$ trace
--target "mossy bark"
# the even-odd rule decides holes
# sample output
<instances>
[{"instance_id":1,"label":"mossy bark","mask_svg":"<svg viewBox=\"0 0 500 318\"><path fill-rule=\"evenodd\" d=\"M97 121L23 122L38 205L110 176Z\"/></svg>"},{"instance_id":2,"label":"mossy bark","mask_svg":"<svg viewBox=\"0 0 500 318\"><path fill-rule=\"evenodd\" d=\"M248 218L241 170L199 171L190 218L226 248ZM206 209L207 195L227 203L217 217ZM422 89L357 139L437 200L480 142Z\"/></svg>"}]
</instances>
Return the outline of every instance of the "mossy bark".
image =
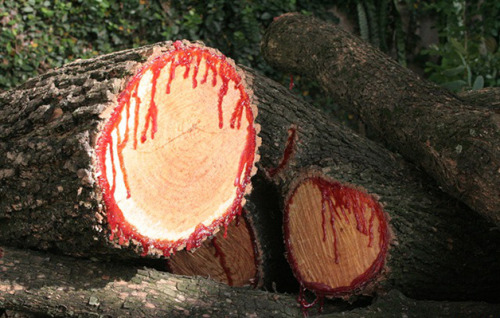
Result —
<instances>
[{"instance_id":1,"label":"mossy bark","mask_svg":"<svg viewBox=\"0 0 500 318\"><path fill-rule=\"evenodd\" d=\"M262 145L259 150L261 156L257 166L262 171L269 171L282 165L281 171L275 172L274 181L284 197L294 180L306 173L311 172L324 175L339 182L363 189L377 198L389 216L389 225L394 235L386 265L387 270L375 284L379 290L398 289L410 297L429 299L479 299L500 300L497 292L500 279L497 274L500 269L500 252L496 246L500 241L500 232L491 230L491 225L467 207L440 190L434 181L407 162L400 156L389 151L380 145L356 134L305 102L281 85L262 76L249 69L245 69L246 79L254 93L260 114L256 119L261 128ZM281 164L289 135L289 128L296 129L295 142L287 164Z\"/></svg>"},{"instance_id":2,"label":"mossy bark","mask_svg":"<svg viewBox=\"0 0 500 318\"><path fill-rule=\"evenodd\" d=\"M421 167L433 177L443 189L500 226L500 115L487 107L479 108L472 103L464 102L448 91L420 78L375 48L336 26L316 19L298 14L288 14L280 17L271 24L263 38L262 53L269 64L288 73L305 75L315 80L340 104L349 109L354 110L379 139Z\"/></svg>"}]
</instances>

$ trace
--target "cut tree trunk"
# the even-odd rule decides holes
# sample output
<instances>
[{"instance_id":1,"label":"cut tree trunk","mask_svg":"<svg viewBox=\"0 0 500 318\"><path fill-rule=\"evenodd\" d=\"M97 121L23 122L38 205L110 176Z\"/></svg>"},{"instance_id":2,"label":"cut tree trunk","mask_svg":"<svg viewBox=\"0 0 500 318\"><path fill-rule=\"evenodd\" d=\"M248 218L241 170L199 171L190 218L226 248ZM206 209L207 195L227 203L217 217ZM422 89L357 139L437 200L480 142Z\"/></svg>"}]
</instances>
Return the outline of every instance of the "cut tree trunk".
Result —
<instances>
[{"instance_id":1,"label":"cut tree trunk","mask_svg":"<svg viewBox=\"0 0 500 318\"><path fill-rule=\"evenodd\" d=\"M256 107L250 103L250 95L233 62L217 51L198 44L176 41L110 54L93 59L74 62L30 80L21 86L0 95L0 164L0 243L43 249L52 249L75 255L111 254L122 257L129 255L169 255L177 250L199 247L204 239L216 233L221 225L226 226L240 213L245 193L249 192L259 140L256 134L258 128L254 122Z\"/></svg>"},{"instance_id":2,"label":"cut tree trunk","mask_svg":"<svg viewBox=\"0 0 500 318\"><path fill-rule=\"evenodd\" d=\"M285 217L286 240L289 249L287 253L296 277L305 288L327 296L347 296L397 288L410 297L429 299L477 299L500 300L498 294L500 262L500 232L491 230L491 225L467 207L441 191L431 179L398 156L372 141L359 136L293 95L284 87L245 68L247 83L254 93L259 110L257 121L261 127L259 135L262 139L258 167L272 178L283 195L281 199L286 214L297 213L295 229L290 227L291 215ZM303 249L300 256L296 253L297 249Z\"/></svg>"},{"instance_id":3,"label":"cut tree trunk","mask_svg":"<svg viewBox=\"0 0 500 318\"><path fill-rule=\"evenodd\" d=\"M259 248L256 243L255 235L255 231L246 216L245 210L243 210L242 216L238 216L234 221L229 224L226 231L220 231L213 237L203 242L201 246L193 251L183 250L168 258L168 265L171 272L178 275L199 276L211 278L217 281L225 283L231 286L247 286L260 287L262 284L261 261L261 253Z\"/></svg>"},{"instance_id":4,"label":"cut tree trunk","mask_svg":"<svg viewBox=\"0 0 500 318\"><path fill-rule=\"evenodd\" d=\"M271 24L263 39L262 52L269 64L281 70L295 74L305 75L316 80L337 102L358 113L363 122L382 140L421 167L435 179L443 189L495 223L500 226L500 114L486 107L479 108L469 101L464 102L448 91L424 80L360 39L337 27L314 18L295 14L288 14L280 17Z\"/></svg>"},{"instance_id":5,"label":"cut tree trunk","mask_svg":"<svg viewBox=\"0 0 500 318\"><path fill-rule=\"evenodd\" d=\"M208 279L183 277L148 269L141 269L120 264L95 262L31 251L3 248L4 255L0 260L0 314L2 309L33 314L54 317L153 317L302 317L295 298L289 295L272 293L244 288L231 288ZM483 303L463 302L441 302L417 301L407 298L395 290L386 296L379 298L370 307L335 313L324 317L420 317L494 317L500 310L499 305Z\"/></svg>"}]
</instances>

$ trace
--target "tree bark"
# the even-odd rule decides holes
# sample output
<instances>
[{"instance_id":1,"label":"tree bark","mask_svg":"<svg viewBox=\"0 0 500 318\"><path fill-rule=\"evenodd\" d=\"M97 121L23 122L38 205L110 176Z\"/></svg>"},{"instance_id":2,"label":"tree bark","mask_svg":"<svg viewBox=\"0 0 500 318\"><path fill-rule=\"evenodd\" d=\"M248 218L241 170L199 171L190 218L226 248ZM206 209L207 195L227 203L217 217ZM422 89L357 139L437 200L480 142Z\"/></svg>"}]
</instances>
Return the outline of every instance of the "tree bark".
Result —
<instances>
[{"instance_id":1,"label":"tree bark","mask_svg":"<svg viewBox=\"0 0 500 318\"><path fill-rule=\"evenodd\" d=\"M30 80L21 86L0 95L0 152L6 155L0 157L0 243L49 250L58 250L67 254L85 256L111 255L124 258L147 254L158 257L181 249L198 247L204 239L216 233L222 225L226 226L241 210L245 193L249 191L250 177L255 171L254 163L258 141L253 121L255 108L248 101L248 95L233 63L218 52L198 44L177 41L161 43L137 49L122 51L83 61L77 61Z\"/></svg>"},{"instance_id":2,"label":"tree bark","mask_svg":"<svg viewBox=\"0 0 500 318\"><path fill-rule=\"evenodd\" d=\"M460 92L456 95L465 103L478 107L484 107L489 109L497 113L500 113L500 87L491 87L478 90L472 90Z\"/></svg>"},{"instance_id":3,"label":"tree bark","mask_svg":"<svg viewBox=\"0 0 500 318\"><path fill-rule=\"evenodd\" d=\"M96 316L117 317L205 317L209 316L240 317L302 317L294 297L289 295L277 294L245 288L233 288L206 279L177 276L145 268L141 269L123 264L97 262L47 254L33 251L3 248L4 255L0 260L0 313L5 309L25 314L20 317L48 316L53 317L92 317ZM395 290L387 295L379 298L369 307L325 315L325 317L400 317L404 315L408 317L494 317L500 310L499 305L485 303L416 301L407 298Z\"/></svg>"},{"instance_id":4,"label":"tree bark","mask_svg":"<svg viewBox=\"0 0 500 318\"><path fill-rule=\"evenodd\" d=\"M433 177L446 192L461 200L496 224L500 226L500 115L487 108L478 109L474 104L464 102L448 91L418 77L379 51L358 38L331 24L325 23L317 19L296 14L286 14L273 21L263 38L262 53L270 65L284 71L307 76L317 81L337 102L358 113L363 122L383 141L420 166Z\"/></svg>"},{"instance_id":5,"label":"tree bark","mask_svg":"<svg viewBox=\"0 0 500 318\"><path fill-rule=\"evenodd\" d=\"M372 141L359 136L301 100L284 87L245 68L247 82L254 93L259 110L257 121L261 127L260 135L262 142L259 152L261 157L257 165L259 169L273 175L282 196L281 201L283 205L286 196L293 186L293 181L309 172L324 175L341 183L360 188L375 197L389 216L389 225L394 235L383 275L375 280L379 290L398 289L410 297L428 299L481 299L498 300L498 276L500 253L496 246L500 240L500 233L491 230L490 224L459 202L440 191L434 182L400 157ZM287 151L287 143L290 139L295 140L291 151ZM290 138L290 127L296 130L296 137ZM288 153L288 160L283 160Z\"/></svg>"},{"instance_id":6,"label":"tree bark","mask_svg":"<svg viewBox=\"0 0 500 318\"><path fill-rule=\"evenodd\" d=\"M300 313L293 296L273 294L248 288L235 288L203 278L178 276L145 268L142 269L117 263L104 263L9 248L3 248L4 256L0 260L0 308L44 314L54 317L90 317L96 315L110 317L205 317L204 315L223 317L259 316L266 317L299 317Z\"/></svg>"}]
</instances>

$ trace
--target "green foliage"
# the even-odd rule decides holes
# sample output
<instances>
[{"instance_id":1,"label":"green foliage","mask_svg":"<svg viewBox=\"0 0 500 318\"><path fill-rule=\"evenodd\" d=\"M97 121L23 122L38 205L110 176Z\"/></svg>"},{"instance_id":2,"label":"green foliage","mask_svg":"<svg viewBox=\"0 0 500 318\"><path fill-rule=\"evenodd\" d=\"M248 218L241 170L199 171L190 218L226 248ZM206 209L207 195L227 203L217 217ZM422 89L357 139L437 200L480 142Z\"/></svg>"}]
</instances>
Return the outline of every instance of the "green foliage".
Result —
<instances>
[{"instance_id":1,"label":"green foliage","mask_svg":"<svg viewBox=\"0 0 500 318\"><path fill-rule=\"evenodd\" d=\"M454 91L466 89L480 89L486 86L500 86L500 51L498 47L500 28L500 1L476 1L454 0L449 2L433 2L425 7L426 11L437 16L438 25L440 32L440 44L432 46L423 53L438 57L437 61L427 63L426 71L430 79Z\"/></svg>"},{"instance_id":2,"label":"green foliage","mask_svg":"<svg viewBox=\"0 0 500 318\"><path fill-rule=\"evenodd\" d=\"M287 12L295 11L317 16L327 21L338 22L331 9L335 4L326 5L323 0L183 0L0 0L0 91L17 85L29 78L77 58L87 58L121 49L139 46L160 41L181 39L202 40L208 45L217 48L238 62L255 68L283 82L289 82L289 76L276 73L265 63L260 55L260 40L265 29L275 17ZM361 36L375 46L392 55L402 64L426 62L426 73L429 78L454 90L487 86L500 86L500 53L498 44L500 37L500 2L493 0L426 0L339 0L335 5L357 22ZM426 15L433 16L440 34L440 42L422 52L418 51L418 38L414 33L419 18ZM319 88L313 84L296 78L297 89L307 98L312 95L321 103L326 102L318 96Z\"/></svg>"},{"instance_id":3,"label":"green foliage","mask_svg":"<svg viewBox=\"0 0 500 318\"><path fill-rule=\"evenodd\" d=\"M163 37L163 31L166 26L164 20L164 14L160 6L143 0L131 1L97 0L77 0L73 1L53 0L15 0L13 1L0 1L0 22L2 26L0 36L0 90L14 86L37 74L42 73L48 69L59 66L77 58L87 58L119 49L145 44L151 41L160 41Z\"/></svg>"},{"instance_id":4,"label":"green foliage","mask_svg":"<svg viewBox=\"0 0 500 318\"><path fill-rule=\"evenodd\" d=\"M0 91L18 85L33 76L77 58L87 58L121 49L139 46L160 41L181 39L202 40L208 45L217 48L240 63L259 69L267 73L276 75L266 64L260 56L260 40L265 29L275 17L289 11L301 11L306 14L313 14L324 17L331 16L326 12L320 0L245 0L239 1L217 0L188 0L184 1L164 0L23 0L0 0L0 24L2 28L0 34Z\"/></svg>"}]
</instances>

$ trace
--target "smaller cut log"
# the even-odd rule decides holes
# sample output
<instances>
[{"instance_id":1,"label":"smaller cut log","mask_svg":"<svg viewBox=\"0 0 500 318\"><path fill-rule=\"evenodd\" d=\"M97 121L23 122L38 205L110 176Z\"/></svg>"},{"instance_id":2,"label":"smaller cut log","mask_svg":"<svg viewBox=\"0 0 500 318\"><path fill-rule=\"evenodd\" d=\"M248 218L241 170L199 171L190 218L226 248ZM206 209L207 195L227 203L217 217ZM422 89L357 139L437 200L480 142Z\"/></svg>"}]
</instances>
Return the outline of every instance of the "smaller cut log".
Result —
<instances>
[{"instance_id":1,"label":"smaller cut log","mask_svg":"<svg viewBox=\"0 0 500 318\"><path fill-rule=\"evenodd\" d=\"M443 190L462 201L500 227L500 114L487 107L479 107L470 99L462 100L447 90L419 77L364 41L334 25L315 18L296 14L285 14L271 24L263 38L262 47L263 56L270 65L288 73L304 75L318 82L321 86L336 102L357 113L377 139L382 141L422 168L437 181Z\"/></svg>"},{"instance_id":2,"label":"smaller cut log","mask_svg":"<svg viewBox=\"0 0 500 318\"><path fill-rule=\"evenodd\" d=\"M346 295L351 296L378 277L384 266L390 242L389 223L383 209L376 200L361 189L344 185L319 175L307 174L297 178L286 200L284 216L284 232L288 260L297 278L305 289L313 291L320 296L338 297Z\"/></svg>"},{"instance_id":3,"label":"smaller cut log","mask_svg":"<svg viewBox=\"0 0 500 318\"><path fill-rule=\"evenodd\" d=\"M213 237L203 242L201 246L195 250L191 251L183 250L168 258L168 267L172 273L182 275L207 277L226 284L230 286L248 286L259 287L262 283L261 262L261 253L255 240L255 231L250 223L247 219L245 209L242 214L232 221L225 231L220 231Z\"/></svg>"},{"instance_id":4,"label":"smaller cut log","mask_svg":"<svg viewBox=\"0 0 500 318\"><path fill-rule=\"evenodd\" d=\"M343 280L315 290L313 283L326 283L317 279L324 273L310 275L311 281L302 279L306 270L295 271L295 275L302 285L307 285L321 296L331 290L348 288L342 296L384 292L394 288L413 298L427 299L480 300L499 301L497 290L500 283L500 251L497 247L500 240L500 232L492 230L491 225L463 204L441 191L432 179L399 156L376 143L356 134L305 102L281 85L245 68L245 77L259 108L259 115L256 119L261 128L262 145L259 149L260 159L257 165L275 184L281 196L282 207L300 215L296 220L299 235L296 239L307 254L323 256L309 269L313 271L320 267L330 267L329 279ZM343 195L333 195L337 191L354 194L355 200L345 200ZM320 177L322 181L301 186L308 177ZM335 236L331 217L336 225L338 264L335 259ZM351 253L359 254L360 260L350 260L345 263ZM359 246L355 251L345 252L345 246ZM372 268L374 274L362 275ZM349 274L345 279L337 278L345 273ZM381 259L382 265L371 266ZM345 221L342 206L349 221ZM366 206L359 203L362 196ZM290 197L296 206L287 202ZM370 243L370 219L372 236ZM353 272L347 271L351 267L355 268Z\"/></svg>"},{"instance_id":5,"label":"smaller cut log","mask_svg":"<svg viewBox=\"0 0 500 318\"><path fill-rule=\"evenodd\" d=\"M21 86L0 95L0 153L6 155L0 157L0 242L23 247L58 250L67 254L87 256L110 254L126 257L141 255L166 256L178 250L199 247L204 239L214 234L238 215L245 201L244 195L250 191L250 178L256 171L254 164L259 141L255 122L256 108L250 102L250 92L233 62L217 51L198 44L177 41L167 42L74 62L30 80Z\"/></svg>"}]
</instances>

